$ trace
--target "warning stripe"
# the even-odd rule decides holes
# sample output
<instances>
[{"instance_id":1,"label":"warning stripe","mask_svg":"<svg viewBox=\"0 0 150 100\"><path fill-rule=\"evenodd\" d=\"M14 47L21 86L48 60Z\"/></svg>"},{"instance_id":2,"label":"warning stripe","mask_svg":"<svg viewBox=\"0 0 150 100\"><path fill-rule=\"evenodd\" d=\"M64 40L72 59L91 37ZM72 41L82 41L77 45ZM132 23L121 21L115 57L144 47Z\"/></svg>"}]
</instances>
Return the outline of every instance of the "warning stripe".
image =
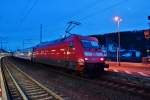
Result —
<instances>
[{"instance_id":1,"label":"warning stripe","mask_svg":"<svg viewBox=\"0 0 150 100\"><path fill-rule=\"evenodd\" d=\"M126 71L115 69L109 69L105 71L110 71L118 73L118 72L123 73L130 74L131 76L131 74L135 75L139 75L147 77L150 77L150 75L142 72L132 72L125 70Z\"/></svg>"},{"instance_id":2,"label":"warning stripe","mask_svg":"<svg viewBox=\"0 0 150 100\"><path fill-rule=\"evenodd\" d=\"M150 76L142 72L136 72L139 74L143 76L149 77L147 76Z\"/></svg>"},{"instance_id":3,"label":"warning stripe","mask_svg":"<svg viewBox=\"0 0 150 100\"><path fill-rule=\"evenodd\" d=\"M133 73L129 71L125 71L125 73L130 74L131 74Z\"/></svg>"},{"instance_id":4,"label":"warning stripe","mask_svg":"<svg viewBox=\"0 0 150 100\"><path fill-rule=\"evenodd\" d=\"M119 70L114 69L113 71L115 72L119 72Z\"/></svg>"}]
</instances>

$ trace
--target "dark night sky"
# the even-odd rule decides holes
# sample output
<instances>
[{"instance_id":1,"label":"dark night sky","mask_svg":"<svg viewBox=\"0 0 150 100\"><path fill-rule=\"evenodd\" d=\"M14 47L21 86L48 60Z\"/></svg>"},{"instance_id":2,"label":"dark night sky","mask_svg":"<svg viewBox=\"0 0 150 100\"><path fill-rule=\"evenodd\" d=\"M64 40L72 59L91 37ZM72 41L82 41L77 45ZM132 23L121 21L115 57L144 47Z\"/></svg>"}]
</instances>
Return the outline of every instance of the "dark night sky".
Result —
<instances>
[{"instance_id":1,"label":"dark night sky","mask_svg":"<svg viewBox=\"0 0 150 100\"><path fill-rule=\"evenodd\" d=\"M69 21L73 20L80 21L82 24L71 31L82 35L101 34L107 33L110 32L115 32L116 30L116 25L114 21L113 22L113 17L116 15L120 16L123 20L120 25L120 30L122 31L131 30L139 30L143 29L148 28L148 23L147 16L150 15L150 0L0 0L0 39L2 39L4 43L3 42L3 47L6 49L14 50L18 48L23 48L22 43L24 40L25 44L25 48L28 47L32 46L38 43L39 41L40 24L42 23L43 25L43 39L44 41L53 40L59 38L63 34L66 27L66 23Z\"/></svg>"}]
</instances>

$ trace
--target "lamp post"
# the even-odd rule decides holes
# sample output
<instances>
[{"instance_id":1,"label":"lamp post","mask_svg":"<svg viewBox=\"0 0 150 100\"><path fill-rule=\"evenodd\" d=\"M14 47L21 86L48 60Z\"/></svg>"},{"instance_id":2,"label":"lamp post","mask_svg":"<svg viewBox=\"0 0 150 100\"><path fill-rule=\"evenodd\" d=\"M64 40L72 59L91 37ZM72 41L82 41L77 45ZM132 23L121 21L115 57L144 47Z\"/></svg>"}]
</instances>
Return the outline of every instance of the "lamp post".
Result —
<instances>
[{"instance_id":1,"label":"lamp post","mask_svg":"<svg viewBox=\"0 0 150 100\"><path fill-rule=\"evenodd\" d=\"M117 28L118 38L118 42L117 55L117 60L119 67L120 65L120 22L122 21L121 17L117 16L116 17L115 15L114 20L117 24Z\"/></svg>"}]
</instances>

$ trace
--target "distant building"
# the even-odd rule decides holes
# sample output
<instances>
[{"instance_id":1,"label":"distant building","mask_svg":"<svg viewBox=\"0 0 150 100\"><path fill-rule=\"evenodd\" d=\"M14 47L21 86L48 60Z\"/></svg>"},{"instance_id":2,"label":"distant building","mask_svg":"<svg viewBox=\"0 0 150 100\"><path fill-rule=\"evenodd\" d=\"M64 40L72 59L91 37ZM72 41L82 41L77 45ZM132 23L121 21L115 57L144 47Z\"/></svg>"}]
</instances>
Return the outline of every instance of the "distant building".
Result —
<instances>
[{"instance_id":1,"label":"distant building","mask_svg":"<svg viewBox=\"0 0 150 100\"><path fill-rule=\"evenodd\" d=\"M123 59L127 58L127 60L141 61L142 57L144 57L150 55L150 39L145 39L144 32L146 30L141 30L139 31L130 31L120 32L121 44L120 42L121 46L120 51L121 59ZM98 38L99 41L103 46L104 44L105 50L107 53L107 55L109 59L115 59L116 55L116 51L118 46L118 34L116 33L106 33L108 34L100 35L91 35Z\"/></svg>"}]
</instances>

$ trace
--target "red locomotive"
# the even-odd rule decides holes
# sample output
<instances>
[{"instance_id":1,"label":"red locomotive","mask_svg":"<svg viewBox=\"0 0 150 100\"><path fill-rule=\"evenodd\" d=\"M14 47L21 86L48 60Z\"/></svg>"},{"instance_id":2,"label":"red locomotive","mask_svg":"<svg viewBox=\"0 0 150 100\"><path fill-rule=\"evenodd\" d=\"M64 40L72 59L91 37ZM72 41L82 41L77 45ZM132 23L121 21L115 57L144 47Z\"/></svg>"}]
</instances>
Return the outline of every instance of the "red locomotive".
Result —
<instances>
[{"instance_id":1,"label":"red locomotive","mask_svg":"<svg viewBox=\"0 0 150 100\"><path fill-rule=\"evenodd\" d=\"M76 70L74 71L81 72L91 72L100 71L104 71L104 68L108 68L109 67L106 63L105 65L105 59L104 54L100 48L99 43L98 45L98 40L94 37L82 36L73 34L69 36L70 37L59 39L61 40L56 40L51 42L47 42L40 44L36 46L31 50L32 49L25 50L27 51L23 53L24 55L29 57L24 57L24 59L29 58L34 62L45 63L43 64L53 65L66 68L67 69ZM18 57L23 55L17 55ZM21 58L23 58L22 56Z\"/></svg>"}]
</instances>

